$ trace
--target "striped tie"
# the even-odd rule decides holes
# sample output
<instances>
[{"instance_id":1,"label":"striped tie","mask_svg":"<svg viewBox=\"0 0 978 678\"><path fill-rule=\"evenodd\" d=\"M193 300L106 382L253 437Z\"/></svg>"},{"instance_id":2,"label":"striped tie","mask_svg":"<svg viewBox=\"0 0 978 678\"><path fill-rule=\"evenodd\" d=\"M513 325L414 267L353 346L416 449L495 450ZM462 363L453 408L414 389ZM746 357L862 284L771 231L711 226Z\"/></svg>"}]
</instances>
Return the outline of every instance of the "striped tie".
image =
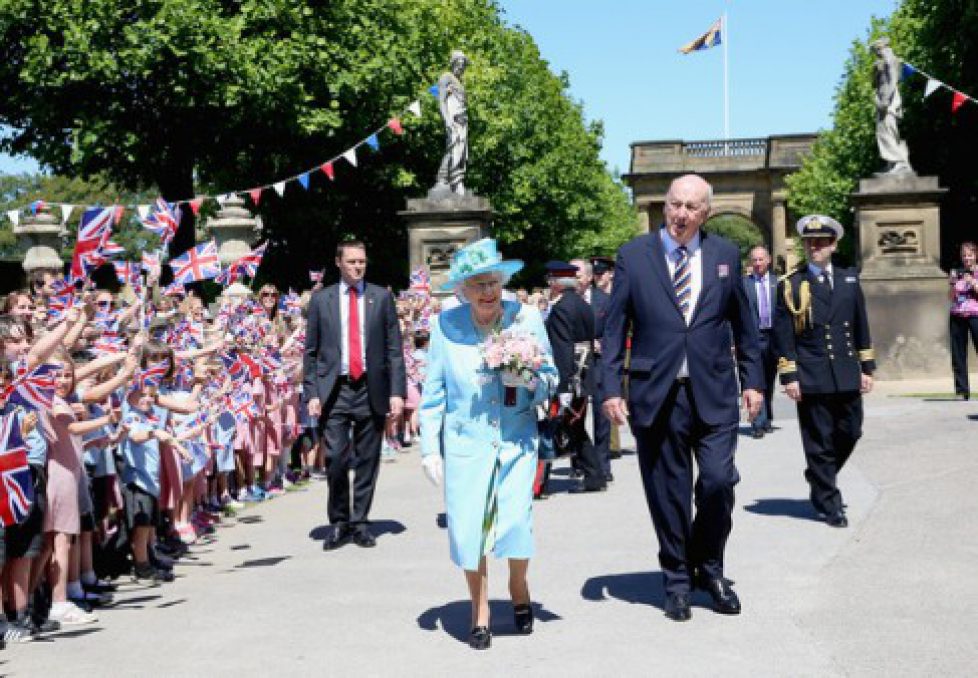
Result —
<instances>
[{"instance_id":1,"label":"striped tie","mask_svg":"<svg viewBox=\"0 0 978 678\"><path fill-rule=\"evenodd\" d=\"M674 288L680 309L684 316L688 314L691 298L691 273L689 253L685 246L679 246L676 251L676 265L673 277Z\"/></svg>"}]
</instances>

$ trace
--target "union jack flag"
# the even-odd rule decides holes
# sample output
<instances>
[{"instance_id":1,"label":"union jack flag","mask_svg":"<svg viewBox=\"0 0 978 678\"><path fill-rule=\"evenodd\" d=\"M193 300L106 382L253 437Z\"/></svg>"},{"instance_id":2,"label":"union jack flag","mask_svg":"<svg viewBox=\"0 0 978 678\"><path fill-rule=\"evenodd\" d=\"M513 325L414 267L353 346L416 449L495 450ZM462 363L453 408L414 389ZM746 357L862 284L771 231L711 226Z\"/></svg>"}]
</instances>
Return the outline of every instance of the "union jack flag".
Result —
<instances>
[{"instance_id":1,"label":"union jack flag","mask_svg":"<svg viewBox=\"0 0 978 678\"><path fill-rule=\"evenodd\" d=\"M174 282L163 289L162 292L164 296L186 296L186 291L184 285L178 282Z\"/></svg>"},{"instance_id":2,"label":"union jack flag","mask_svg":"<svg viewBox=\"0 0 978 678\"><path fill-rule=\"evenodd\" d=\"M301 314L302 306L300 296L290 288L288 293L284 295L280 298L279 305L280 310L290 314L298 315Z\"/></svg>"},{"instance_id":3,"label":"union jack flag","mask_svg":"<svg viewBox=\"0 0 978 678\"><path fill-rule=\"evenodd\" d=\"M230 409L235 418L238 423L245 423L256 418L260 413L256 404L250 394L242 392L235 392L231 394L229 401Z\"/></svg>"},{"instance_id":4,"label":"union jack flag","mask_svg":"<svg viewBox=\"0 0 978 678\"><path fill-rule=\"evenodd\" d=\"M277 350L267 350L262 352L259 359L259 363L262 369L267 372L275 372L283 368L283 364L280 352Z\"/></svg>"},{"instance_id":5,"label":"union jack flag","mask_svg":"<svg viewBox=\"0 0 978 678\"><path fill-rule=\"evenodd\" d=\"M207 243L201 244L170 260L170 265L174 272L174 281L183 284L188 284L192 282L216 277L221 273L216 242L212 240Z\"/></svg>"},{"instance_id":6,"label":"union jack flag","mask_svg":"<svg viewBox=\"0 0 978 678\"><path fill-rule=\"evenodd\" d=\"M60 366L51 364L41 364L28 374L18 375L4 390L0 395L0 399L10 404L23 406L27 410L47 410L52 408L56 385L55 373L60 371Z\"/></svg>"},{"instance_id":7,"label":"union jack flag","mask_svg":"<svg viewBox=\"0 0 978 678\"><path fill-rule=\"evenodd\" d=\"M146 271L151 275L159 276L161 271L161 260L159 252L143 252L141 259L141 268Z\"/></svg>"},{"instance_id":8,"label":"union jack flag","mask_svg":"<svg viewBox=\"0 0 978 678\"><path fill-rule=\"evenodd\" d=\"M73 286L69 280L62 278L52 280L48 283L49 293L51 295L60 295L70 290L74 290Z\"/></svg>"},{"instance_id":9,"label":"union jack flag","mask_svg":"<svg viewBox=\"0 0 978 678\"><path fill-rule=\"evenodd\" d=\"M126 251L124 247L107 238L101 243L99 251L100 256L106 258L125 254Z\"/></svg>"},{"instance_id":10,"label":"union jack flag","mask_svg":"<svg viewBox=\"0 0 978 678\"><path fill-rule=\"evenodd\" d=\"M166 360L157 362L149 363L146 368L139 371L135 377L132 384L132 390L143 390L149 388L157 388L169 370L169 362Z\"/></svg>"},{"instance_id":11,"label":"union jack flag","mask_svg":"<svg viewBox=\"0 0 978 678\"><path fill-rule=\"evenodd\" d=\"M71 278L73 281L85 279L91 270L101 264L104 260L99 253L104 242L108 238L117 214L117 208L114 206L109 208L93 207L84 212L79 226L76 244L71 265Z\"/></svg>"},{"instance_id":12,"label":"union jack flag","mask_svg":"<svg viewBox=\"0 0 978 678\"><path fill-rule=\"evenodd\" d=\"M243 277L254 278L261 263L268 243L266 241L249 253L231 263L228 268L217 277L215 281L223 285L228 285Z\"/></svg>"},{"instance_id":13,"label":"union jack flag","mask_svg":"<svg viewBox=\"0 0 978 678\"><path fill-rule=\"evenodd\" d=\"M106 331L93 343L93 350L103 353L116 353L125 350L125 338L121 336L116 332L112 331Z\"/></svg>"},{"instance_id":14,"label":"union jack flag","mask_svg":"<svg viewBox=\"0 0 978 678\"><path fill-rule=\"evenodd\" d=\"M165 247L171 242L178 229L181 218L181 211L179 207L170 204L161 198L158 198L155 204L155 208L146 218L141 220L143 226L160 237L161 246Z\"/></svg>"},{"instance_id":15,"label":"union jack flag","mask_svg":"<svg viewBox=\"0 0 978 678\"><path fill-rule=\"evenodd\" d=\"M140 266L133 262L122 262L117 261L112 262L118 281L123 285L128 284L132 286L138 286L140 279Z\"/></svg>"},{"instance_id":16,"label":"union jack flag","mask_svg":"<svg viewBox=\"0 0 978 678\"><path fill-rule=\"evenodd\" d=\"M420 291L429 291L431 287L431 282L430 277L427 271L424 267L419 267L410 274L409 281L409 285L410 289Z\"/></svg>"},{"instance_id":17,"label":"union jack flag","mask_svg":"<svg viewBox=\"0 0 978 678\"><path fill-rule=\"evenodd\" d=\"M74 306L75 300L73 292L70 290L57 295L53 295L48 298L47 307L48 316L51 320L58 321L62 320L69 309Z\"/></svg>"},{"instance_id":18,"label":"union jack flag","mask_svg":"<svg viewBox=\"0 0 978 678\"><path fill-rule=\"evenodd\" d=\"M261 375L262 369L260 363L250 356L244 353L233 352L222 354L221 358L223 363L228 371L229 376L235 381L247 378L255 379Z\"/></svg>"},{"instance_id":19,"label":"union jack flag","mask_svg":"<svg viewBox=\"0 0 978 678\"><path fill-rule=\"evenodd\" d=\"M29 515L34 499L33 483L28 463L27 452L19 427L19 417L12 413L4 416L0 422L0 478L0 524L7 527L23 523Z\"/></svg>"}]
</instances>

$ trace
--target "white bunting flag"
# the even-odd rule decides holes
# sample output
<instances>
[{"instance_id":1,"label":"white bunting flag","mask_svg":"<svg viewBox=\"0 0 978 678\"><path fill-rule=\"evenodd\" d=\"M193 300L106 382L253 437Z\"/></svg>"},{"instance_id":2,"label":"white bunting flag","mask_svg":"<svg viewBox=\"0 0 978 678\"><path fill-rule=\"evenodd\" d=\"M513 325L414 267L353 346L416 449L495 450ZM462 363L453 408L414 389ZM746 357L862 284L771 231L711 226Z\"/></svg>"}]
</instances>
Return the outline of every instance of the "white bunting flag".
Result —
<instances>
[{"instance_id":1,"label":"white bunting flag","mask_svg":"<svg viewBox=\"0 0 978 678\"><path fill-rule=\"evenodd\" d=\"M273 183L273 187L280 197L284 196L285 185L286 183L285 181L281 181L274 184Z\"/></svg>"},{"instance_id":2,"label":"white bunting flag","mask_svg":"<svg viewBox=\"0 0 978 678\"><path fill-rule=\"evenodd\" d=\"M60 207L62 214L62 224L67 223L73 210L75 206L70 204L61 204Z\"/></svg>"},{"instance_id":3,"label":"white bunting flag","mask_svg":"<svg viewBox=\"0 0 978 678\"><path fill-rule=\"evenodd\" d=\"M408 106L407 110L414 114L417 117L421 117L421 108L420 101L416 100Z\"/></svg>"},{"instance_id":4,"label":"white bunting flag","mask_svg":"<svg viewBox=\"0 0 978 678\"><path fill-rule=\"evenodd\" d=\"M924 96L925 98L929 96L941 86L941 82L934 79L928 79L925 87Z\"/></svg>"},{"instance_id":5,"label":"white bunting flag","mask_svg":"<svg viewBox=\"0 0 978 678\"><path fill-rule=\"evenodd\" d=\"M7 212L8 219L12 222L15 227L19 225L20 214L18 210L11 210Z\"/></svg>"},{"instance_id":6,"label":"white bunting flag","mask_svg":"<svg viewBox=\"0 0 978 678\"><path fill-rule=\"evenodd\" d=\"M223 207L226 202L231 199L232 195L231 193L220 195L216 197L216 201Z\"/></svg>"},{"instance_id":7,"label":"white bunting flag","mask_svg":"<svg viewBox=\"0 0 978 678\"><path fill-rule=\"evenodd\" d=\"M137 205L137 214L141 220L145 220L149 214L150 209L150 205Z\"/></svg>"},{"instance_id":8,"label":"white bunting flag","mask_svg":"<svg viewBox=\"0 0 978 678\"><path fill-rule=\"evenodd\" d=\"M345 152L342 157L354 167L357 167L356 147L353 147Z\"/></svg>"}]
</instances>

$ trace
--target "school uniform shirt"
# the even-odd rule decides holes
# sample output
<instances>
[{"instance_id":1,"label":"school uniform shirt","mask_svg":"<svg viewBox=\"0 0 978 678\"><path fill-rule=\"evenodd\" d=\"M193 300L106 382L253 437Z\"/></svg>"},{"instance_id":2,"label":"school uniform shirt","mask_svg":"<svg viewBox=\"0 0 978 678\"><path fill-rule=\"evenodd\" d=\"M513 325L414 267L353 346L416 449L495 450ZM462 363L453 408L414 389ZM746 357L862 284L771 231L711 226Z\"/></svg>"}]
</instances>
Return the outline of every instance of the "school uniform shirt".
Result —
<instances>
[{"instance_id":1,"label":"school uniform shirt","mask_svg":"<svg viewBox=\"0 0 978 678\"><path fill-rule=\"evenodd\" d=\"M156 498L160 497L160 472L161 462L159 441L153 438L141 443L137 443L127 436L120 445L124 464L122 482L127 485L132 484ZM130 432L142 432L165 427L168 412L165 408L153 406L148 414L135 408L126 399L122 406L122 421L127 424ZM157 419L151 422L150 417Z\"/></svg>"}]
</instances>

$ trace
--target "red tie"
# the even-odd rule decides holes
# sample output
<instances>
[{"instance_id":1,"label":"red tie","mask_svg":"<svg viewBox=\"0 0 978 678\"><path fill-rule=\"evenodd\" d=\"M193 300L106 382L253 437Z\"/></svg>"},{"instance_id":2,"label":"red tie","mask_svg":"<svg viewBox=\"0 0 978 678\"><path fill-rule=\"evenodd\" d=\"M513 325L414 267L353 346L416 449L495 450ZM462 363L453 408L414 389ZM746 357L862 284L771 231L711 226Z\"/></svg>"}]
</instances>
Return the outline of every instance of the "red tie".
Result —
<instances>
[{"instance_id":1,"label":"red tie","mask_svg":"<svg viewBox=\"0 0 978 678\"><path fill-rule=\"evenodd\" d=\"M348 334L349 364L348 375L352 381L356 381L362 376L364 369L361 352L361 343L359 323L359 318L358 295L356 286L348 288L350 301L349 305L348 322Z\"/></svg>"}]
</instances>

